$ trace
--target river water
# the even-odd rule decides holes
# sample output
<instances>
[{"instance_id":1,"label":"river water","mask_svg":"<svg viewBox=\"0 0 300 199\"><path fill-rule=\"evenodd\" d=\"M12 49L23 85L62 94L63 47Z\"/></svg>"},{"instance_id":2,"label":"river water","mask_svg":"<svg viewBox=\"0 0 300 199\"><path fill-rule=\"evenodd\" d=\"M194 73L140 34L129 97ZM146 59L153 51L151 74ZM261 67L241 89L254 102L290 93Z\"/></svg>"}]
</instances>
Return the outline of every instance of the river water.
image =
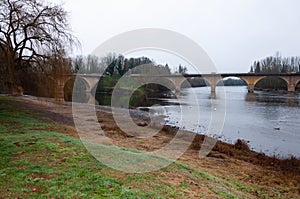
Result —
<instances>
[{"instance_id":1,"label":"river water","mask_svg":"<svg viewBox=\"0 0 300 199\"><path fill-rule=\"evenodd\" d=\"M178 100L174 99L160 99L170 102L180 102L181 106L175 105L153 106L149 109L159 112L163 112L166 117L166 123L169 125L203 134L206 134L214 111L216 111L216 104L221 103L224 98L226 114L223 128L220 132L218 139L229 143L233 143L238 139L242 139L248 142L250 147L254 150L259 152L263 152L269 155L278 155L282 157L292 156L300 157L300 93L293 94L285 93L258 91L254 93L248 93L246 86L231 87L225 87L225 94L222 98L218 93L222 88L217 88L217 93L215 98L211 98L210 91L208 87L182 89ZM194 118L198 116L200 113L200 120L196 123ZM188 111L182 111L183 109Z\"/></svg>"}]
</instances>

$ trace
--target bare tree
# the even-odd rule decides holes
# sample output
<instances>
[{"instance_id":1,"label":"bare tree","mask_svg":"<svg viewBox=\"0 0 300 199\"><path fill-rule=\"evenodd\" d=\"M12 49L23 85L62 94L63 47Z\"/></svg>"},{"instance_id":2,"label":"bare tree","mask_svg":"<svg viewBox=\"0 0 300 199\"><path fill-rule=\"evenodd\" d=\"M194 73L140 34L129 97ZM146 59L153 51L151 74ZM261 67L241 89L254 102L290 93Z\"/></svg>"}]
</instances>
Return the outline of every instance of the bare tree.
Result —
<instances>
[{"instance_id":1,"label":"bare tree","mask_svg":"<svg viewBox=\"0 0 300 199\"><path fill-rule=\"evenodd\" d=\"M267 57L259 61L255 61L253 65L251 67L250 71L254 71L256 73L299 73L300 71L300 57L298 56L286 57L282 57L278 51L275 56L273 56Z\"/></svg>"},{"instance_id":2,"label":"bare tree","mask_svg":"<svg viewBox=\"0 0 300 199\"><path fill-rule=\"evenodd\" d=\"M44 69L40 63L43 63L53 55L57 56L61 52L77 43L75 37L73 36L68 23L68 17L67 12L63 9L61 5L56 5L48 4L43 1L33 0L0 0L0 46L5 58L4 63L0 66L6 75L6 84L10 89L12 93L17 93L21 92L21 87L19 79L24 69L33 65L38 66Z\"/></svg>"},{"instance_id":3,"label":"bare tree","mask_svg":"<svg viewBox=\"0 0 300 199\"><path fill-rule=\"evenodd\" d=\"M84 57L80 55L80 56L75 57L73 60L73 64L74 72L81 72L85 69L86 65L85 64Z\"/></svg>"}]
</instances>

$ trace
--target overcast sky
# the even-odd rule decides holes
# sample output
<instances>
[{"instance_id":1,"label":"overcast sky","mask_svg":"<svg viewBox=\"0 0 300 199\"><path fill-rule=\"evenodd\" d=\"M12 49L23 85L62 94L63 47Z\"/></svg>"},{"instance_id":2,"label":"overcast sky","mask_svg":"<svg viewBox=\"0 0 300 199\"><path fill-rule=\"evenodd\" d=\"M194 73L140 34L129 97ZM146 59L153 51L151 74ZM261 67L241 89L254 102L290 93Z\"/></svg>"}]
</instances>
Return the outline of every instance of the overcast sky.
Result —
<instances>
[{"instance_id":1,"label":"overcast sky","mask_svg":"<svg viewBox=\"0 0 300 199\"><path fill-rule=\"evenodd\" d=\"M300 55L300 1L295 0L181 0L85 0L51 0L57 2L64 2L65 9L69 11L72 28L75 34L79 39L82 45L82 54L86 55L90 53L103 42L112 37L121 33L132 30L142 28L162 28L178 32L190 38L200 45L207 53L214 62L220 72L247 72L254 61L274 54L277 50L284 56L289 56ZM160 63L169 63L173 68L179 61L167 56L163 56L159 57L159 53L149 53L148 56L152 55L154 60Z\"/></svg>"}]
</instances>

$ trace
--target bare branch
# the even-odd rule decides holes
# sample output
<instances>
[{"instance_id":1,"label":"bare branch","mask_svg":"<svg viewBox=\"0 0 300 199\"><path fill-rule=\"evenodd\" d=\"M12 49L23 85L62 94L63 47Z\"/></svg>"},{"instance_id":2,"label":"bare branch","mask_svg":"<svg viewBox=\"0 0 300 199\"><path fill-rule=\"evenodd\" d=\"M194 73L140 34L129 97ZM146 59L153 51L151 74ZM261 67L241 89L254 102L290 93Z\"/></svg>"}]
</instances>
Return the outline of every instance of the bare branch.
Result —
<instances>
[{"instance_id":1,"label":"bare branch","mask_svg":"<svg viewBox=\"0 0 300 199\"><path fill-rule=\"evenodd\" d=\"M39 64L47 62L53 55L58 64L58 59L65 59L66 52L67 48L78 43L77 39L73 36L67 20L67 13L61 6L48 4L41 0L0 0L0 48L6 56L4 56L5 67L7 67L8 82L13 84L15 80L19 78L15 77L16 70L28 67L31 63L31 68L41 67L42 70L52 70L54 66L47 68L46 64ZM60 61L60 64L64 64L64 61Z\"/></svg>"}]
</instances>

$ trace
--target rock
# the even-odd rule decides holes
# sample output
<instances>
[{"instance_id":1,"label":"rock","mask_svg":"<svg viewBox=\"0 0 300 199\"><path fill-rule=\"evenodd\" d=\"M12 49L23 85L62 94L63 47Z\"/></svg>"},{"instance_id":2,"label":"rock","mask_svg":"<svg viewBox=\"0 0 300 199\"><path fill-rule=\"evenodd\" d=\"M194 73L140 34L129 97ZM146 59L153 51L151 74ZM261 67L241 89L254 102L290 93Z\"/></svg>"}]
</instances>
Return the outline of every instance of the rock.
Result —
<instances>
[{"instance_id":1,"label":"rock","mask_svg":"<svg viewBox=\"0 0 300 199\"><path fill-rule=\"evenodd\" d=\"M147 122L140 122L136 124L139 126L144 127L148 125Z\"/></svg>"}]
</instances>

